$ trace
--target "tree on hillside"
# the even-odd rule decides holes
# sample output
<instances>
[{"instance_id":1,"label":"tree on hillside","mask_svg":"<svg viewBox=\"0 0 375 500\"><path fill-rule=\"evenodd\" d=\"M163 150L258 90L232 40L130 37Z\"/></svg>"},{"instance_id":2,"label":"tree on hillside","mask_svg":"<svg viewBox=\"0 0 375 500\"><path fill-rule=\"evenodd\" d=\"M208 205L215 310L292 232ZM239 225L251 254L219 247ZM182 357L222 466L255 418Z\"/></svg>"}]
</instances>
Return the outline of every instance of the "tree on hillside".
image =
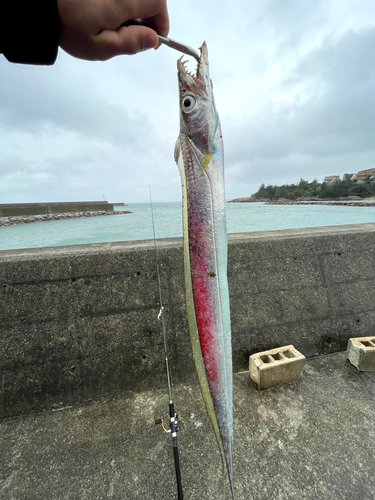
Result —
<instances>
[{"instance_id":1,"label":"tree on hillside","mask_svg":"<svg viewBox=\"0 0 375 500\"><path fill-rule=\"evenodd\" d=\"M293 199L304 197L337 198L350 196L354 195L362 197L366 197L375 195L375 182L368 180L361 182L353 181L349 179L342 180L335 183L319 183L315 178L311 183L301 178L298 184L285 184L281 186L262 184L256 193L253 195L255 198L276 199L284 198L289 199Z\"/></svg>"}]
</instances>

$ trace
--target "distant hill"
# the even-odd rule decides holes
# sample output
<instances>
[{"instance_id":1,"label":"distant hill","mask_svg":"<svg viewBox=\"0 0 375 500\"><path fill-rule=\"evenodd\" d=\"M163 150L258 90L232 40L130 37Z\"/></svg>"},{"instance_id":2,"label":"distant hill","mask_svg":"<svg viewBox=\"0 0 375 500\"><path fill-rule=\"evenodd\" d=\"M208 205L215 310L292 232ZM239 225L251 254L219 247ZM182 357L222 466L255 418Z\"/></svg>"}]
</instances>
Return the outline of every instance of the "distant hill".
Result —
<instances>
[{"instance_id":1,"label":"distant hill","mask_svg":"<svg viewBox=\"0 0 375 500\"><path fill-rule=\"evenodd\" d=\"M352 196L357 196L361 198L365 198L375 196L375 182L370 180L360 182L349 180L341 180L334 183L319 183L315 178L311 183L301 178L299 184L285 184L280 186L274 185L268 185L262 184L256 193L254 193L251 197L232 200L232 202L250 202L276 200L281 198L289 200L304 199L333 199L344 198Z\"/></svg>"}]
</instances>

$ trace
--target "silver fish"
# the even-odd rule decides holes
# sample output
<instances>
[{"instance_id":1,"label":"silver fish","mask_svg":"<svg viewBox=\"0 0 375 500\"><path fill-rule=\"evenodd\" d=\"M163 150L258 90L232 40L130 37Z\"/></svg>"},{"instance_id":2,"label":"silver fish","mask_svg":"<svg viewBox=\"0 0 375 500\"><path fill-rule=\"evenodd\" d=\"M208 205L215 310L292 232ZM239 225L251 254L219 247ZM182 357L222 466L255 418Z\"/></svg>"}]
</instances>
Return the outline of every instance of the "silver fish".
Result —
<instances>
[{"instance_id":1,"label":"silver fish","mask_svg":"<svg viewBox=\"0 0 375 500\"><path fill-rule=\"evenodd\" d=\"M188 73L182 60L178 60L178 75L180 98L180 131L175 150L175 159L180 170L183 194L183 220L185 285L188 321L194 360L203 397L217 440L224 464L228 474L232 498L234 498L233 475L232 361L229 298L227 276L227 234L223 171L223 143L220 123L215 104L209 70L207 47L203 42L196 74Z\"/></svg>"}]
</instances>

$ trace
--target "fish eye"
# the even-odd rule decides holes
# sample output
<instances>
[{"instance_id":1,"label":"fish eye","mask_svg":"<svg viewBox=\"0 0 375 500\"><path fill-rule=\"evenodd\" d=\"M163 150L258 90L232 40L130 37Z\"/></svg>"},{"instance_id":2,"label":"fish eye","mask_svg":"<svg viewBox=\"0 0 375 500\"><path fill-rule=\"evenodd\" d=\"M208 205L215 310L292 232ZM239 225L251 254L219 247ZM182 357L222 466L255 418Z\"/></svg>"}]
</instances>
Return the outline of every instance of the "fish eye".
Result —
<instances>
[{"instance_id":1,"label":"fish eye","mask_svg":"<svg viewBox=\"0 0 375 500\"><path fill-rule=\"evenodd\" d=\"M185 111L187 113L191 112L194 108L196 103L195 99L191 96L185 96L182 100L182 105L183 111Z\"/></svg>"}]
</instances>

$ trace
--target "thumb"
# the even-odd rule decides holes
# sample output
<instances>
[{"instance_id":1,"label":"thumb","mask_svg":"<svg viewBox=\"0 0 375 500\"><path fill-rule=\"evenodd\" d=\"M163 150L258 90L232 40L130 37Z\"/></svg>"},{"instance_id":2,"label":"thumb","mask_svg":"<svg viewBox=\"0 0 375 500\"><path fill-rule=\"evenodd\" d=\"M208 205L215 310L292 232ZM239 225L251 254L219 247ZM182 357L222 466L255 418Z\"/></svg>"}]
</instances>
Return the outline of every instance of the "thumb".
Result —
<instances>
[{"instance_id":1,"label":"thumb","mask_svg":"<svg viewBox=\"0 0 375 500\"><path fill-rule=\"evenodd\" d=\"M150 28L143 26L129 26L120 28L116 31L110 30L102 30L96 37L97 55L100 60L106 60L118 55L132 55L153 48L157 47L159 43L158 36L155 31Z\"/></svg>"}]
</instances>

